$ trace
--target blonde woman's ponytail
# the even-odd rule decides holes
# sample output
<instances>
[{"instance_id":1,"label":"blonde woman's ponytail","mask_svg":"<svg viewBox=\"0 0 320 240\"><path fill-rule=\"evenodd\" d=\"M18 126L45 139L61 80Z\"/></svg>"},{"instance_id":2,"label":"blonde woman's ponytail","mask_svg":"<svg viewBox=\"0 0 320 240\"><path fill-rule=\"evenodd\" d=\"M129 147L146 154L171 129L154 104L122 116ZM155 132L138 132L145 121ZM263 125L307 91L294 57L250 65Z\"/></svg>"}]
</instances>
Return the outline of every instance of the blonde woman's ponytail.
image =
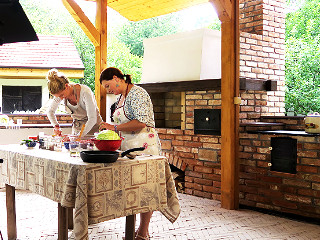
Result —
<instances>
[{"instance_id":1,"label":"blonde woman's ponytail","mask_svg":"<svg viewBox=\"0 0 320 240\"><path fill-rule=\"evenodd\" d=\"M47 74L47 83L49 91L51 94L55 94L65 89L66 88L66 84L69 83L69 79L62 73L57 70L58 69L52 68L54 69L49 70Z\"/></svg>"}]
</instances>

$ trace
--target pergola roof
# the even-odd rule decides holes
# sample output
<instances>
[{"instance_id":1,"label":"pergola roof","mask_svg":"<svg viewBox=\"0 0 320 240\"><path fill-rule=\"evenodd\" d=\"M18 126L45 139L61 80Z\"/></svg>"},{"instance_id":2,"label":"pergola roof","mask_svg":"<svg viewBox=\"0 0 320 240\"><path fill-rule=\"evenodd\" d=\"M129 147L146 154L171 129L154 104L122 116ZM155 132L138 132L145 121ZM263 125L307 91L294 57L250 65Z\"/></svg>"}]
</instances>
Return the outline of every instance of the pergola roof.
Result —
<instances>
[{"instance_id":1,"label":"pergola roof","mask_svg":"<svg viewBox=\"0 0 320 240\"><path fill-rule=\"evenodd\" d=\"M131 21L138 21L150 18L175 12L197 5L204 3L208 3L210 0L140 0L136 1L128 0L107 0L107 5L116 11L121 15ZM97 1L95 0L85 0L88 1Z\"/></svg>"}]
</instances>

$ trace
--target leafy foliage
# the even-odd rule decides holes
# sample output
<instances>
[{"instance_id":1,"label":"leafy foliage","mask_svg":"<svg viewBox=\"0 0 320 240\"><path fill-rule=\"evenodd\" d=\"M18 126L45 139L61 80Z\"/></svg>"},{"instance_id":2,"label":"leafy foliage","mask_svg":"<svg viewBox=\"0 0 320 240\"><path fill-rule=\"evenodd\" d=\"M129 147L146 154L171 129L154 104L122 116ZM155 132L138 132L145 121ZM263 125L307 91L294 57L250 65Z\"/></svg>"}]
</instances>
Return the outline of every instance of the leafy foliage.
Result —
<instances>
[{"instance_id":1,"label":"leafy foliage","mask_svg":"<svg viewBox=\"0 0 320 240\"><path fill-rule=\"evenodd\" d=\"M48 0L19 0L25 12L33 26L37 34L48 35L69 35L71 36L83 63L85 67L84 74L84 78L80 79L72 79L72 81L84 84L90 87L94 93L95 85L95 48L91 42L82 30L69 13L63 6L58 8L56 1ZM117 67L128 74L131 74L135 81L139 81L141 77L141 72L142 60L138 57L131 54L129 50L124 44L120 44L119 41L112 37L112 32L108 38L108 54L107 65Z\"/></svg>"},{"instance_id":2,"label":"leafy foliage","mask_svg":"<svg viewBox=\"0 0 320 240\"><path fill-rule=\"evenodd\" d=\"M125 44L115 37L110 36L108 39L109 43L108 48L108 61L107 63L108 67L115 66L120 69L121 69L124 74L130 74L132 78L133 82L137 83L140 82L141 78L142 68L142 58L138 56L134 55L130 53L130 50Z\"/></svg>"},{"instance_id":3,"label":"leafy foliage","mask_svg":"<svg viewBox=\"0 0 320 240\"><path fill-rule=\"evenodd\" d=\"M118 37L121 41L125 43L129 48L131 53L138 56L143 57L144 48L143 45L143 39L150 38L172 34L178 32L179 20L179 15L169 14L167 15L161 16L144 20L137 22L128 22L127 24L123 25L119 32Z\"/></svg>"},{"instance_id":4,"label":"leafy foliage","mask_svg":"<svg viewBox=\"0 0 320 240\"><path fill-rule=\"evenodd\" d=\"M218 30L220 31L221 29L221 23L219 19L217 19L219 18L215 19L213 23L208 26L209 29Z\"/></svg>"},{"instance_id":5,"label":"leafy foliage","mask_svg":"<svg viewBox=\"0 0 320 240\"><path fill-rule=\"evenodd\" d=\"M286 110L292 109L295 113L304 114L315 111L320 112L320 30L320 5L318 0L306 0L299 10L287 14L286 21L286 84L287 88L285 100L286 106Z\"/></svg>"}]
</instances>

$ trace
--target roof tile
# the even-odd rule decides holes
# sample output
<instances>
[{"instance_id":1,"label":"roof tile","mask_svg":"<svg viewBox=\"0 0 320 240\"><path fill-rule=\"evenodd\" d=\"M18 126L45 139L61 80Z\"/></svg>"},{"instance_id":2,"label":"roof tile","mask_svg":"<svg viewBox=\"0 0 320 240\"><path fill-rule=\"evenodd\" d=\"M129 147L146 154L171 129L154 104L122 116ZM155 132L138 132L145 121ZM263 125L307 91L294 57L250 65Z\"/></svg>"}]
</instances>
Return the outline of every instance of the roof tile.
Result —
<instances>
[{"instance_id":1,"label":"roof tile","mask_svg":"<svg viewBox=\"0 0 320 240\"><path fill-rule=\"evenodd\" d=\"M57 68L84 69L84 66L79 55L75 46L70 36L66 36L38 35L39 41L26 42L22 42L12 43L0 45L0 68L16 67L19 68Z\"/></svg>"}]
</instances>

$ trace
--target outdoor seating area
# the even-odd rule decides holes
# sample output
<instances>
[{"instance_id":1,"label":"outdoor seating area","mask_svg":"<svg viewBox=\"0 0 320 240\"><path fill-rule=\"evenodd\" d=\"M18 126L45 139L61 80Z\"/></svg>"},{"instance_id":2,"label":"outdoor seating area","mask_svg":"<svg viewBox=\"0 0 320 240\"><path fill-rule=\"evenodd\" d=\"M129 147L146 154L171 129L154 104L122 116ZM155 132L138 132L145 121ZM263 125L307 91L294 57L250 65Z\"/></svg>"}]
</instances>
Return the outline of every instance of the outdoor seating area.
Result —
<instances>
[{"instance_id":1,"label":"outdoor seating area","mask_svg":"<svg viewBox=\"0 0 320 240\"><path fill-rule=\"evenodd\" d=\"M288 12L288 0L267 1L187 0L130 1L126 0L59 0L60 6L50 6L52 0L35 2L20 0L28 16L25 20L43 31L47 25L58 31L38 32L31 30L34 39L10 39L0 33L0 169L0 240L223 240L239 239L252 240L320 240L320 113L320 101L311 97L314 108L296 109L290 105L290 67L288 59L299 59L295 55L290 56L288 48L292 30L288 30L295 20ZM181 11L204 4L211 10L217 21L195 28L178 28L185 20ZM140 32L138 24L155 17L168 31L164 31L155 24ZM132 46L129 36L140 40L138 51ZM47 17L47 12L59 12L59 21ZM9 1L8 7L21 7L19 1ZM307 89L296 93L300 102ZM0 23L4 22L1 16L5 5L0 3ZM291 77L305 85L297 75ZM317 81L314 88L320 88Z\"/></svg>"}]
</instances>

